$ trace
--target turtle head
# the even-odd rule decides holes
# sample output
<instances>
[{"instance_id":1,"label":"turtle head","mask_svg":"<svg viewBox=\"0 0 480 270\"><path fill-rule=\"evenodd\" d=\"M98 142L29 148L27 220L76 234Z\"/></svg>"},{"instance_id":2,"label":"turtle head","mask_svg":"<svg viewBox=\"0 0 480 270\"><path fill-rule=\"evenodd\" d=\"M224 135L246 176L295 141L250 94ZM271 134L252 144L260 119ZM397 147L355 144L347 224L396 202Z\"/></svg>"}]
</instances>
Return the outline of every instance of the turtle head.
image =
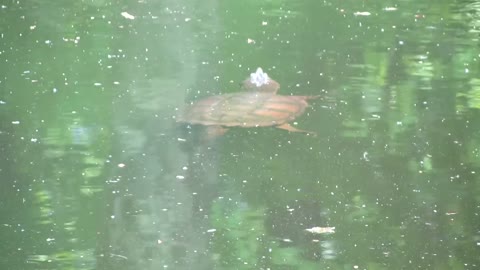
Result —
<instances>
[{"instance_id":1,"label":"turtle head","mask_svg":"<svg viewBox=\"0 0 480 270\"><path fill-rule=\"evenodd\" d=\"M279 83L269 77L267 73L263 72L263 71L260 67L253 73L251 73L249 77L243 81L242 86L243 90L253 91L257 91L271 93L276 93L280 87Z\"/></svg>"}]
</instances>

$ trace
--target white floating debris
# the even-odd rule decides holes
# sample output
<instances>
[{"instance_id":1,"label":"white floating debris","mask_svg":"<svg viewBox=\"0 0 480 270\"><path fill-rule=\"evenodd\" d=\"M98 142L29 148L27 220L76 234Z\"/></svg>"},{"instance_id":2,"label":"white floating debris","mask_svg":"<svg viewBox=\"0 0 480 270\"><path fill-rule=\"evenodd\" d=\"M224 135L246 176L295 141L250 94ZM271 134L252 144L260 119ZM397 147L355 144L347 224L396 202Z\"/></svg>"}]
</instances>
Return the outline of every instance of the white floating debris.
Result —
<instances>
[{"instance_id":1,"label":"white floating debris","mask_svg":"<svg viewBox=\"0 0 480 270\"><path fill-rule=\"evenodd\" d=\"M123 163L119 163L117 166L120 168L124 168L126 165Z\"/></svg>"},{"instance_id":2,"label":"white floating debris","mask_svg":"<svg viewBox=\"0 0 480 270\"><path fill-rule=\"evenodd\" d=\"M135 16L132 15L127 12L122 12L121 14L124 18L132 20L135 19Z\"/></svg>"},{"instance_id":3,"label":"white floating debris","mask_svg":"<svg viewBox=\"0 0 480 270\"><path fill-rule=\"evenodd\" d=\"M369 16L372 14L369 12L354 12L354 15L357 16Z\"/></svg>"},{"instance_id":4,"label":"white floating debris","mask_svg":"<svg viewBox=\"0 0 480 270\"><path fill-rule=\"evenodd\" d=\"M177 175L176 178L177 179L181 180L185 179L185 177L181 175Z\"/></svg>"},{"instance_id":5,"label":"white floating debris","mask_svg":"<svg viewBox=\"0 0 480 270\"><path fill-rule=\"evenodd\" d=\"M12 121L12 124L16 125L20 124L20 121Z\"/></svg>"},{"instance_id":6,"label":"white floating debris","mask_svg":"<svg viewBox=\"0 0 480 270\"><path fill-rule=\"evenodd\" d=\"M210 229L206 231L209 233L216 232L216 229Z\"/></svg>"},{"instance_id":7,"label":"white floating debris","mask_svg":"<svg viewBox=\"0 0 480 270\"><path fill-rule=\"evenodd\" d=\"M313 227L305 230L309 232L311 233L318 234L335 233L335 227Z\"/></svg>"},{"instance_id":8,"label":"white floating debris","mask_svg":"<svg viewBox=\"0 0 480 270\"><path fill-rule=\"evenodd\" d=\"M398 9L395 7L385 7L384 10L387 11L395 11Z\"/></svg>"}]
</instances>

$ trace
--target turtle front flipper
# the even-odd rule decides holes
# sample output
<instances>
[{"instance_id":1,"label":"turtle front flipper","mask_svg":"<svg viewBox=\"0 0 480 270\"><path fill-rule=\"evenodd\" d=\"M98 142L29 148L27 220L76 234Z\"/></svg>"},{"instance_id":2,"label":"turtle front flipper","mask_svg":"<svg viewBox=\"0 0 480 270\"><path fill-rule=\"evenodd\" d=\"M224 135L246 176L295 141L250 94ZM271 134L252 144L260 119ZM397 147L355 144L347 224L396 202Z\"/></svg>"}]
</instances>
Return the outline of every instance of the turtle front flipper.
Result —
<instances>
[{"instance_id":1,"label":"turtle front flipper","mask_svg":"<svg viewBox=\"0 0 480 270\"><path fill-rule=\"evenodd\" d=\"M292 126L288 123L284 123L284 124L276 126L277 128L286 130L292 132L296 132L307 133L309 135L313 136L317 136L316 132L304 130L296 128Z\"/></svg>"},{"instance_id":2,"label":"turtle front flipper","mask_svg":"<svg viewBox=\"0 0 480 270\"><path fill-rule=\"evenodd\" d=\"M216 139L216 138L221 136L227 132L228 130L229 129L221 126L207 126L205 129L205 139L209 141L212 140Z\"/></svg>"}]
</instances>

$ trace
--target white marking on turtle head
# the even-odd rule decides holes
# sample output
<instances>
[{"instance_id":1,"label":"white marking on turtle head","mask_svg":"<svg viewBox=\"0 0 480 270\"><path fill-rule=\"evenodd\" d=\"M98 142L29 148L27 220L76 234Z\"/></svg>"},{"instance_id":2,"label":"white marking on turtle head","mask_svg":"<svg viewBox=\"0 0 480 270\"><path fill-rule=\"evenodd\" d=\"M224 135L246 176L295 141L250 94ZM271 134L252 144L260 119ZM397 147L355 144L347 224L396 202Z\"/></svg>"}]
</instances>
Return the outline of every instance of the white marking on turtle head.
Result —
<instances>
[{"instance_id":1,"label":"white marking on turtle head","mask_svg":"<svg viewBox=\"0 0 480 270\"><path fill-rule=\"evenodd\" d=\"M260 68L257 68L256 72L250 74L250 82L258 87L265 85L269 83L270 79L267 73L263 72L262 68L258 67Z\"/></svg>"}]
</instances>

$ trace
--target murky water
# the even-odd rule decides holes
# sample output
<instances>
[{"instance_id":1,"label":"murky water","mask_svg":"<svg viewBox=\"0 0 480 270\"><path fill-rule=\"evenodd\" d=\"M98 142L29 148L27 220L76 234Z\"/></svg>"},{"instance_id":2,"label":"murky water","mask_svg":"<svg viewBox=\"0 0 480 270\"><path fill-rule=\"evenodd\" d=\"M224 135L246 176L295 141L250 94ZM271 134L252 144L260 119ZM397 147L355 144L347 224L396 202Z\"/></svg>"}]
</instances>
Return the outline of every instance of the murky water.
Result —
<instances>
[{"instance_id":1,"label":"murky water","mask_svg":"<svg viewBox=\"0 0 480 270\"><path fill-rule=\"evenodd\" d=\"M342 2L296 1L164 1L81 1L77 3L11 2L0 5L0 165L1 269L409 269L477 269L479 246L479 115L480 100L478 32L480 25L479 3L419 3L405 0L395 4L351 1ZM241 82L259 66L281 84L281 95L321 95L291 125L316 132L317 136L271 128L230 128L223 136L206 141L203 127L175 123L175 118L189 102L208 96L239 92Z\"/></svg>"}]
</instances>

